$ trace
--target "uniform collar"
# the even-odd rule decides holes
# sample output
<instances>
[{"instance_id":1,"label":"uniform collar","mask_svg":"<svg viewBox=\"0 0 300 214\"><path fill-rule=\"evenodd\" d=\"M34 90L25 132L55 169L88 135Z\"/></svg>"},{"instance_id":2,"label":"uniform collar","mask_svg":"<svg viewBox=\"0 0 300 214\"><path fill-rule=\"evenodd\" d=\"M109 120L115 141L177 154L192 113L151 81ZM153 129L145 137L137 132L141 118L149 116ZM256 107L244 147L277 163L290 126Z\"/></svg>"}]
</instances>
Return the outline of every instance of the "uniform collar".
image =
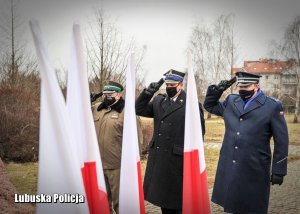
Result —
<instances>
[{"instance_id":1,"label":"uniform collar","mask_svg":"<svg viewBox=\"0 0 300 214\"><path fill-rule=\"evenodd\" d=\"M261 106L265 103L266 97L262 91L261 92L261 93L256 96L254 100L250 103L248 107L245 110L244 107L245 103L244 102L241 98L240 96L236 96L238 97L234 100L234 104L240 115L240 116L245 114Z\"/></svg>"},{"instance_id":2,"label":"uniform collar","mask_svg":"<svg viewBox=\"0 0 300 214\"><path fill-rule=\"evenodd\" d=\"M251 98L245 103L244 108L245 109L249 106L252 101L258 97L259 97L259 96L262 92L261 88L260 90L259 88L258 91L255 96L254 96Z\"/></svg>"},{"instance_id":3,"label":"uniform collar","mask_svg":"<svg viewBox=\"0 0 300 214\"><path fill-rule=\"evenodd\" d=\"M116 112L121 113L124 108L125 104L125 100L121 97L118 102L113 105L109 107L106 106L103 102L98 106L97 111L101 111L103 109L111 108L113 110L118 111Z\"/></svg>"}]
</instances>

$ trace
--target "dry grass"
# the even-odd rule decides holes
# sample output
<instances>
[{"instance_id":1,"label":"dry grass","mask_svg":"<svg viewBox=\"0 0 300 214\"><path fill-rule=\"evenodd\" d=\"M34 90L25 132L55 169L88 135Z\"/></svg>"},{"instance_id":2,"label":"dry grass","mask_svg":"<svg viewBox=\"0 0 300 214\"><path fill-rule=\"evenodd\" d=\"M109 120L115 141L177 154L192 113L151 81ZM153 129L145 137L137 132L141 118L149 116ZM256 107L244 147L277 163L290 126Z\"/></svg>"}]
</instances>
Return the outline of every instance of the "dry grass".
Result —
<instances>
[{"instance_id":1,"label":"dry grass","mask_svg":"<svg viewBox=\"0 0 300 214\"><path fill-rule=\"evenodd\" d=\"M153 133L153 120L152 118L140 117L141 121L141 122L143 137L142 154L144 155L146 154L148 149L148 145L152 137Z\"/></svg>"},{"instance_id":2,"label":"dry grass","mask_svg":"<svg viewBox=\"0 0 300 214\"><path fill-rule=\"evenodd\" d=\"M219 150L217 149L206 149L205 147L205 159L206 163L207 177L209 188L212 188L214 183L216 171L217 169L217 165L219 158Z\"/></svg>"},{"instance_id":3,"label":"dry grass","mask_svg":"<svg viewBox=\"0 0 300 214\"><path fill-rule=\"evenodd\" d=\"M292 145L296 145L300 146L300 121L297 123L293 123L293 114L287 114L285 115L288 126L289 136L289 143Z\"/></svg>"},{"instance_id":4,"label":"dry grass","mask_svg":"<svg viewBox=\"0 0 300 214\"><path fill-rule=\"evenodd\" d=\"M38 163L36 162L30 162L21 164L17 163L11 163L13 162L6 164L6 167L10 181L13 183L17 190L20 194L26 194L24 193L31 194L36 194L37 192L37 187L38 167Z\"/></svg>"},{"instance_id":5,"label":"dry grass","mask_svg":"<svg viewBox=\"0 0 300 214\"><path fill-rule=\"evenodd\" d=\"M140 117L143 124L144 125L152 125L153 123L153 118L141 117Z\"/></svg>"},{"instance_id":6,"label":"dry grass","mask_svg":"<svg viewBox=\"0 0 300 214\"><path fill-rule=\"evenodd\" d=\"M289 154L288 157L288 163L290 163L296 161L300 159L300 156L293 154Z\"/></svg>"},{"instance_id":7,"label":"dry grass","mask_svg":"<svg viewBox=\"0 0 300 214\"><path fill-rule=\"evenodd\" d=\"M222 142L225 130L224 120L222 118L214 116L211 117L213 118L207 119L205 120L206 131L204 139L205 142Z\"/></svg>"},{"instance_id":8,"label":"dry grass","mask_svg":"<svg viewBox=\"0 0 300 214\"><path fill-rule=\"evenodd\" d=\"M35 208L29 203L15 203L14 198L16 193L17 194L18 193L14 184L9 180L5 167L0 157L0 213L27 213L27 214L31 213L35 213ZM29 180L32 177L28 177Z\"/></svg>"}]
</instances>

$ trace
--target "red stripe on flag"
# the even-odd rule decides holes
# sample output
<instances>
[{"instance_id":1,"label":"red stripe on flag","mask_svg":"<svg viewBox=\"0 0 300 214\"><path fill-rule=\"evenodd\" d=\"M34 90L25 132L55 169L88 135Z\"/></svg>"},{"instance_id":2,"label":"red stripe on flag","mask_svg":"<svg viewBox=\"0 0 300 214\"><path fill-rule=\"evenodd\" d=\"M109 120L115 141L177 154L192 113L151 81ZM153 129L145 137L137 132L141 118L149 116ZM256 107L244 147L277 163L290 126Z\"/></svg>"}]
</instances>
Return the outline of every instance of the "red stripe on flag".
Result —
<instances>
[{"instance_id":1,"label":"red stripe on flag","mask_svg":"<svg viewBox=\"0 0 300 214\"><path fill-rule=\"evenodd\" d=\"M209 200L206 170L206 168L201 175L200 173L199 156L198 151L199 150L195 150L191 152L184 152L184 165L183 188L183 214L194 214L192 213L211 214Z\"/></svg>"},{"instance_id":2,"label":"red stripe on flag","mask_svg":"<svg viewBox=\"0 0 300 214\"><path fill-rule=\"evenodd\" d=\"M137 163L138 180L139 195L140 207L140 214L145 214L144 196L142 181L141 165L139 160Z\"/></svg>"},{"instance_id":3,"label":"red stripe on flag","mask_svg":"<svg viewBox=\"0 0 300 214\"><path fill-rule=\"evenodd\" d=\"M107 194L103 191L101 191L98 187L97 175L96 170L96 163L94 162L85 162L83 168L81 168L83 179L85 190L89 208L90 214L99 213L104 214L108 214L110 213L109 208L109 206L107 198Z\"/></svg>"}]
</instances>

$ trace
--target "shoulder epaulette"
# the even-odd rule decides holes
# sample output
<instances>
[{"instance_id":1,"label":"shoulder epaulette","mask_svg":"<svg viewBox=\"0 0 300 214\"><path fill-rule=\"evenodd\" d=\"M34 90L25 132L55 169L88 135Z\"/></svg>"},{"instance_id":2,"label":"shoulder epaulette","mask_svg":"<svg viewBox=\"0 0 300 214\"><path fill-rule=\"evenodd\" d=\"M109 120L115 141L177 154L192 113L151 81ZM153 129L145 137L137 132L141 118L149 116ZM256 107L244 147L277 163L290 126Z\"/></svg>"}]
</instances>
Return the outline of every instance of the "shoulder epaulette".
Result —
<instances>
[{"instance_id":1,"label":"shoulder epaulette","mask_svg":"<svg viewBox=\"0 0 300 214\"><path fill-rule=\"evenodd\" d=\"M231 96L232 99L236 99L234 98L241 96L238 94L229 94L227 97L228 100Z\"/></svg>"},{"instance_id":2,"label":"shoulder epaulette","mask_svg":"<svg viewBox=\"0 0 300 214\"><path fill-rule=\"evenodd\" d=\"M278 99L271 96L267 96L267 97L276 102L280 102L280 100L278 100Z\"/></svg>"},{"instance_id":3,"label":"shoulder epaulette","mask_svg":"<svg viewBox=\"0 0 300 214\"><path fill-rule=\"evenodd\" d=\"M91 107L94 108L99 106L102 102L95 102L97 103L92 103Z\"/></svg>"}]
</instances>

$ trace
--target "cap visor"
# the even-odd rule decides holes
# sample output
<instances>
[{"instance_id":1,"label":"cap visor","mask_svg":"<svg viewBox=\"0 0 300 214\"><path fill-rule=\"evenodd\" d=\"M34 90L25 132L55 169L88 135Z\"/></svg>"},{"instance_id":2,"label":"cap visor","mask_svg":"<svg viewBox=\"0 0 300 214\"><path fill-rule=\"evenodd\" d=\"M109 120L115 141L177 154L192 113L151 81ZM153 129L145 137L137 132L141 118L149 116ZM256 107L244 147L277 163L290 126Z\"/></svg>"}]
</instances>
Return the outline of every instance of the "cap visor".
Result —
<instances>
[{"instance_id":1,"label":"cap visor","mask_svg":"<svg viewBox=\"0 0 300 214\"><path fill-rule=\"evenodd\" d=\"M180 83L182 81L170 80L165 80L165 83Z\"/></svg>"},{"instance_id":2,"label":"cap visor","mask_svg":"<svg viewBox=\"0 0 300 214\"><path fill-rule=\"evenodd\" d=\"M244 86L248 86L252 84L255 84L253 83L237 83L236 86L239 87Z\"/></svg>"},{"instance_id":3,"label":"cap visor","mask_svg":"<svg viewBox=\"0 0 300 214\"><path fill-rule=\"evenodd\" d=\"M116 91L103 91L103 94L107 94L118 93Z\"/></svg>"}]
</instances>

